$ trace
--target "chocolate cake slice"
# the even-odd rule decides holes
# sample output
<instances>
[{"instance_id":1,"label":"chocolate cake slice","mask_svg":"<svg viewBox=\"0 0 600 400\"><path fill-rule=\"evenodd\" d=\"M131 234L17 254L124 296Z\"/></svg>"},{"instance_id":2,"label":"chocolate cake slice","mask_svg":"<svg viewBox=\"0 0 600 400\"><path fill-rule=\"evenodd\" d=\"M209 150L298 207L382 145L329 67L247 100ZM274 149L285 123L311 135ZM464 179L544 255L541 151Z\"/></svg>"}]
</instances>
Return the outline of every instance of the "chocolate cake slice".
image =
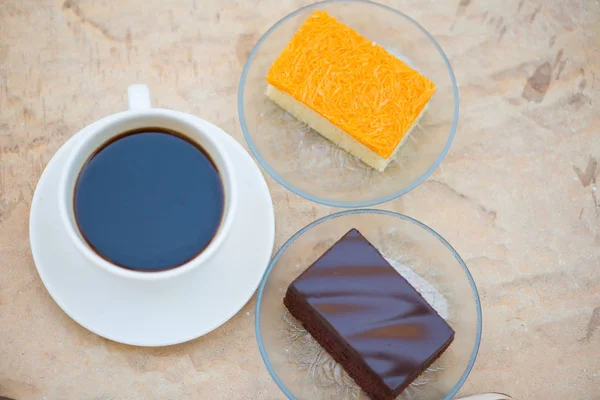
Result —
<instances>
[{"instance_id":1,"label":"chocolate cake slice","mask_svg":"<svg viewBox=\"0 0 600 400\"><path fill-rule=\"evenodd\" d=\"M283 302L294 317L301 321L305 328L328 353L339 363L372 400L393 400L447 349L454 337L454 331L407 281L388 263L374 246L356 229L352 229L328 250L289 286Z\"/></svg>"}]
</instances>

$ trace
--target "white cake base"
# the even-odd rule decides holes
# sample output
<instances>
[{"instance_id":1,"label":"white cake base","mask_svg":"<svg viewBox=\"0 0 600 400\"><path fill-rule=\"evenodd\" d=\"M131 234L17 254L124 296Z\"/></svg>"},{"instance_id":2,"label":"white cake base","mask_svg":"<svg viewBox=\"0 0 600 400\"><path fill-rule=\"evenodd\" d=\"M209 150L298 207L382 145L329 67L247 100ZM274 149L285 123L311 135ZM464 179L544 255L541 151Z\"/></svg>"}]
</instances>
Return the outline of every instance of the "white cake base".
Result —
<instances>
[{"instance_id":1,"label":"white cake base","mask_svg":"<svg viewBox=\"0 0 600 400\"><path fill-rule=\"evenodd\" d=\"M361 143L357 141L350 135L346 132L330 122L324 117L286 93L269 84L267 88L266 95L275 103L299 120L305 123L320 134L346 151L355 156L371 167L381 172L383 172L389 163L394 159L399 148L405 143L427 108L426 106L406 133L391 155L387 158L382 157Z\"/></svg>"}]
</instances>

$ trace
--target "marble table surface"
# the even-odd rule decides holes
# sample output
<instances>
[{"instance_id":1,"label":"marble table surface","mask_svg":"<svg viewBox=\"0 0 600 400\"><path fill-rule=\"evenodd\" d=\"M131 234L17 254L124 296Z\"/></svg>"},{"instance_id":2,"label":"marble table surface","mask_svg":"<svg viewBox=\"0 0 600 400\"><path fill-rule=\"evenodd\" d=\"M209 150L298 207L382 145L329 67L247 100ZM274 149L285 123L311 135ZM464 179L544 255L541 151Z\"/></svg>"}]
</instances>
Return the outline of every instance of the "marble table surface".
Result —
<instances>
[{"instance_id":1,"label":"marble table surface","mask_svg":"<svg viewBox=\"0 0 600 400\"><path fill-rule=\"evenodd\" d=\"M411 15L434 35L449 56L459 83L461 106L459 128L448 157L427 181L408 194L380 207L408 214L433 227L451 242L468 264L479 287L483 307L484 329L478 360L461 394L494 391L510 393L517 399L600 399L600 191L600 80L600 3L595 0L391 0L387 3ZM28 399L283 399L259 357L254 332L254 299L228 323L206 336L179 346L151 349L134 348L105 340L77 325L52 301L37 275L29 248L28 216L35 184L54 152L81 127L126 107L125 88L140 81L152 87L153 104L194 114L212 121L243 143L236 107L237 85L244 62L257 39L275 21L308 1L212 0L0 0L0 395ZM305 224L336 210L294 196L269 178L276 214L276 248Z\"/></svg>"}]
</instances>

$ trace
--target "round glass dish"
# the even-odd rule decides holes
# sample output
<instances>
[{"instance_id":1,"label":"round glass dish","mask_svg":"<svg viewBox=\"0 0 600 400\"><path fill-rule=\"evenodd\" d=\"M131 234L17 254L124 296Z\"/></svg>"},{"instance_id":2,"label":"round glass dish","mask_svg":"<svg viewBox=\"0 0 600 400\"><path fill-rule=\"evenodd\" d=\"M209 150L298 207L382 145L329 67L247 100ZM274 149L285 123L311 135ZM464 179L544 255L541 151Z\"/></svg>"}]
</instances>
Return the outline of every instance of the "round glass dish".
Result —
<instances>
[{"instance_id":1,"label":"round glass dish","mask_svg":"<svg viewBox=\"0 0 600 400\"><path fill-rule=\"evenodd\" d=\"M449 324L455 331L454 341L438 360L419 377L399 396L398 400L430 400L451 399L458 391L468 376L474 364L480 343L482 322L481 307L476 285L464 262L450 244L431 228L405 215L380 210L364 209L339 212L317 220L294 234L278 251L270 263L258 291L255 325L259 349L268 370L288 399L330 400L367 399L364 394L333 359L328 355L287 311L282 302L289 284L350 229L357 228L423 296Z\"/></svg>"},{"instance_id":2,"label":"round glass dish","mask_svg":"<svg viewBox=\"0 0 600 400\"><path fill-rule=\"evenodd\" d=\"M280 20L263 35L253 49L244 67L238 90L238 112L243 133L251 151L262 166L275 180L296 194L318 203L340 207L359 207L370 206L390 200L406 193L424 181L438 166L448 151L455 133L458 119L458 91L453 71L445 54L437 42L422 26L406 15L387 6L360 0L331 0L303 7ZM382 46L433 81L438 86L428 108L408 139L398 152L396 158L383 173L376 171L327 140L269 100L265 94L267 86L265 78L270 67L296 31L309 15L316 10L326 11L364 36Z\"/></svg>"}]
</instances>

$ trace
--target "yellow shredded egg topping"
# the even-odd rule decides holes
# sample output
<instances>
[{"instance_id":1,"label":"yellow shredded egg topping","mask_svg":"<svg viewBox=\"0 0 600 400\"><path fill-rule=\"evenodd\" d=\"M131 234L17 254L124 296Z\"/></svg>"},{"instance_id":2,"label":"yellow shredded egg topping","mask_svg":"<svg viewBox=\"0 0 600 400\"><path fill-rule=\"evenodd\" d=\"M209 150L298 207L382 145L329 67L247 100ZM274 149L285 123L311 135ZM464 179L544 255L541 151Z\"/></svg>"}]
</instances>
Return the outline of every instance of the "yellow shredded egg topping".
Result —
<instances>
[{"instance_id":1,"label":"yellow shredded egg topping","mask_svg":"<svg viewBox=\"0 0 600 400\"><path fill-rule=\"evenodd\" d=\"M317 11L305 21L271 67L266 78L267 82L281 91L289 94L349 134L356 140L384 158L388 158L424 108L435 91L435 85L428 79L385 50L334 18L325 12Z\"/></svg>"}]
</instances>

